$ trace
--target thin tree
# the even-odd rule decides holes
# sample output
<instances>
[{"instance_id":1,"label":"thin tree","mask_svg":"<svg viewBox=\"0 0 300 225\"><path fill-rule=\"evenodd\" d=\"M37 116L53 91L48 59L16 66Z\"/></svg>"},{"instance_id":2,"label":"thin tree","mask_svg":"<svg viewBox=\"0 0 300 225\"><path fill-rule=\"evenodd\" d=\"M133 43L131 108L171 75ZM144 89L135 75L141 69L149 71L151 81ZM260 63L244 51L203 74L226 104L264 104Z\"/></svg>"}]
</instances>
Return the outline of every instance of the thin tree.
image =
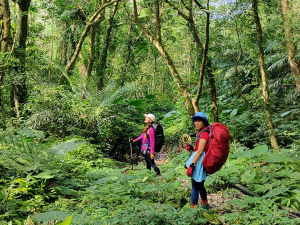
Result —
<instances>
[{"instance_id":1,"label":"thin tree","mask_svg":"<svg viewBox=\"0 0 300 225\"><path fill-rule=\"evenodd\" d=\"M139 20L138 16L136 0L133 0L133 3L134 13L132 17L132 20L136 23L139 28L153 44L157 49L165 60L168 67L177 85L185 98L185 102L188 113L191 116L195 114L195 111L193 107L189 90L187 88L183 82L171 58L165 48L162 42L161 35L161 28L159 8L159 0L155 0L155 15L156 35L152 34L152 32L144 27Z\"/></svg>"},{"instance_id":2,"label":"thin tree","mask_svg":"<svg viewBox=\"0 0 300 225\"><path fill-rule=\"evenodd\" d=\"M291 26L291 19L289 14L291 9L288 1L286 0L281 0L281 7L283 19L285 34L286 45L288 52L288 56L292 74L294 77L296 87L299 92L300 90L300 63L296 61L296 58L295 58L297 51L294 41L293 30Z\"/></svg>"},{"instance_id":3,"label":"thin tree","mask_svg":"<svg viewBox=\"0 0 300 225\"><path fill-rule=\"evenodd\" d=\"M119 1L120 0L113 0L115 1L111 1L100 6L98 10L93 14L87 23L84 30L81 35L78 42L75 50L72 56L65 69L65 73L61 75L60 79L59 80L58 85L62 85L66 79L65 74L69 74L69 73L71 69L74 65L77 59L82 47L84 41L93 24L97 23L97 22L103 18L103 16L101 13L103 9L112 4Z\"/></svg>"},{"instance_id":4,"label":"thin tree","mask_svg":"<svg viewBox=\"0 0 300 225\"><path fill-rule=\"evenodd\" d=\"M26 44L28 33L28 12L31 0L18 0L13 1L17 4L18 17L17 18L17 26L15 34L15 40L14 55L18 62L15 66L16 75L20 77L12 84L11 99L11 104L14 109L15 107L15 115L18 119L20 116L20 108L25 102L27 98L27 93L25 69L26 57Z\"/></svg>"},{"instance_id":5,"label":"thin tree","mask_svg":"<svg viewBox=\"0 0 300 225\"><path fill-rule=\"evenodd\" d=\"M2 54L4 54L8 51L9 39L10 41L11 34L10 29L11 31L11 25L10 12L8 0L0 0L0 21L3 21L1 25L1 34L0 32L1 42L0 41L1 50ZM4 59L7 57L1 57L0 66L0 107L2 103L2 89L3 81L5 74L4 69Z\"/></svg>"},{"instance_id":6,"label":"thin tree","mask_svg":"<svg viewBox=\"0 0 300 225\"><path fill-rule=\"evenodd\" d=\"M98 75L97 89L100 90L104 87L104 76L106 68L106 64L109 46L110 42L110 38L113 25L113 21L117 11L119 2L116 2L114 5L113 10L108 22L105 38L104 45L102 50L102 54L100 59L100 63L98 67L97 75Z\"/></svg>"},{"instance_id":7,"label":"thin tree","mask_svg":"<svg viewBox=\"0 0 300 225\"><path fill-rule=\"evenodd\" d=\"M243 49L240 40L240 36L238 28L238 24L236 18L234 18L235 22L235 26L237 35L239 50L240 50L239 53L238 57L236 61L235 68L235 74L236 82L238 89L239 92L242 98L243 98L247 105L249 111L251 108L250 104L249 102L245 95L243 94L241 86L239 79L238 65L242 57L243 51Z\"/></svg>"},{"instance_id":8,"label":"thin tree","mask_svg":"<svg viewBox=\"0 0 300 225\"><path fill-rule=\"evenodd\" d=\"M214 122L219 122L218 113L217 95L216 87L215 83L215 79L214 75L212 71L211 59L208 59L207 66L208 73L209 77L209 83L211 87L211 92L212 106L214 118Z\"/></svg>"},{"instance_id":9,"label":"thin tree","mask_svg":"<svg viewBox=\"0 0 300 225\"><path fill-rule=\"evenodd\" d=\"M170 0L165 0L165 2L169 4L174 10L176 10L181 17L186 20L193 33L193 37L199 51L202 57L202 61L200 71L198 90L196 95L194 99L192 101L195 112L200 111L199 104L199 100L201 97L203 87L204 75L205 70L206 66L208 50L209 42L209 31L210 17L209 4L209 0L207 0L207 8L203 7L197 0L195 0L195 2L201 11L202 9L206 14L206 26L205 31L206 37L204 47L200 39L196 26L196 24L193 11L193 0L189 0L189 1L188 5L184 0L181 1L188 12L187 16L183 11L182 11Z\"/></svg>"},{"instance_id":10,"label":"thin tree","mask_svg":"<svg viewBox=\"0 0 300 225\"><path fill-rule=\"evenodd\" d=\"M262 30L260 20L258 13L258 1L256 0L252 0L252 4L254 20L256 25L257 40L259 51L259 59L260 71L262 79L262 83L263 93L265 112L266 116L266 121L269 128L269 133L271 144L274 149L276 149L279 147L278 144L275 133L270 108L269 92L268 87L268 78L267 76L265 63L264 56L264 50L262 46L263 39L262 36Z\"/></svg>"}]
</instances>

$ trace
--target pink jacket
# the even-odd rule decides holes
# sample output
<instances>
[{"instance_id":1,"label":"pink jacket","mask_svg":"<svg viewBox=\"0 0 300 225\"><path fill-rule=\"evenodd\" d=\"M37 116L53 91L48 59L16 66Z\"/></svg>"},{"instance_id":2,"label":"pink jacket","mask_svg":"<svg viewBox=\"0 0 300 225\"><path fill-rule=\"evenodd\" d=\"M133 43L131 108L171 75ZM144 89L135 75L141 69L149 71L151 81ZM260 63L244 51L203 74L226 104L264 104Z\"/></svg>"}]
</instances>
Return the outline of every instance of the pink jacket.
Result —
<instances>
[{"instance_id":1,"label":"pink jacket","mask_svg":"<svg viewBox=\"0 0 300 225\"><path fill-rule=\"evenodd\" d=\"M150 153L153 154L155 149L155 132L153 127L150 127L147 132L150 140L150 149ZM142 139L142 143L145 144L148 142L147 134L145 132L140 135L140 136L135 139L134 138L134 142L138 141L138 140ZM142 150L149 150L145 145L142 145Z\"/></svg>"}]
</instances>

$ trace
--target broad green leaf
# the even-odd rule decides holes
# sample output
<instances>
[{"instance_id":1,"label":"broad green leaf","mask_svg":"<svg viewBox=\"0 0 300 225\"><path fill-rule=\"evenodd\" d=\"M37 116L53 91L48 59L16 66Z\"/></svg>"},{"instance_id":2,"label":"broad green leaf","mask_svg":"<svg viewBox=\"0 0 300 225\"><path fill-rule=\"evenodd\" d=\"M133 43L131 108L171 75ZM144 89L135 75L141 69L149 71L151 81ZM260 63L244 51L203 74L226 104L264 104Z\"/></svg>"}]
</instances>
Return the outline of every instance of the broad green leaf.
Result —
<instances>
[{"instance_id":1,"label":"broad green leaf","mask_svg":"<svg viewBox=\"0 0 300 225\"><path fill-rule=\"evenodd\" d=\"M68 152L76 150L76 149L82 145L86 144L86 142L78 142L78 140L76 139L72 139L68 141L55 146L50 149L50 153L57 155L62 155L67 153Z\"/></svg>"},{"instance_id":2,"label":"broad green leaf","mask_svg":"<svg viewBox=\"0 0 300 225\"><path fill-rule=\"evenodd\" d=\"M74 212L71 216L67 217L65 221L59 224L62 225L70 225L72 221L72 217L74 216Z\"/></svg>"},{"instance_id":3,"label":"broad green leaf","mask_svg":"<svg viewBox=\"0 0 300 225\"><path fill-rule=\"evenodd\" d=\"M143 100L139 99L129 102L129 105L131 105L135 107L138 107L142 105L143 104Z\"/></svg>"},{"instance_id":4,"label":"broad green leaf","mask_svg":"<svg viewBox=\"0 0 300 225\"><path fill-rule=\"evenodd\" d=\"M276 196L284 193L288 191L288 188L284 186L280 187L278 187L270 191L266 194L261 197L263 198L268 198Z\"/></svg>"},{"instance_id":5,"label":"broad green leaf","mask_svg":"<svg viewBox=\"0 0 300 225\"><path fill-rule=\"evenodd\" d=\"M23 128L23 129L17 132L19 134L27 138L32 138L41 139L45 137L44 132L35 130L27 129L28 128Z\"/></svg>"},{"instance_id":6,"label":"broad green leaf","mask_svg":"<svg viewBox=\"0 0 300 225\"><path fill-rule=\"evenodd\" d=\"M294 196L297 201L300 202L300 194L298 194Z\"/></svg>"},{"instance_id":7,"label":"broad green leaf","mask_svg":"<svg viewBox=\"0 0 300 225\"><path fill-rule=\"evenodd\" d=\"M49 179L54 177L54 175L51 175L51 172L43 172L37 175L31 176L35 178L45 179Z\"/></svg>"},{"instance_id":8,"label":"broad green leaf","mask_svg":"<svg viewBox=\"0 0 300 225\"><path fill-rule=\"evenodd\" d=\"M148 95L147 94L146 99L154 99L155 97L155 95Z\"/></svg>"},{"instance_id":9,"label":"broad green leaf","mask_svg":"<svg viewBox=\"0 0 300 225\"><path fill-rule=\"evenodd\" d=\"M43 222L47 222L55 220L64 221L65 221L66 218L70 216L70 214L69 212L59 211L51 211L53 212L39 213L35 214L32 218L39 223Z\"/></svg>"},{"instance_id":10,"label":"broad green leaf","mask_svg":"<svg viewBox=\"0 0 300 225\"><path fill-rule=\"evenodd\" d=\"M180 188L181 186L181 184L182 182L178 180L179 181L174 181L176 182L172 183L170 188L176 190Z\"/></svg>"},{"instance_id":11,"label":"broad green leaf","mask_svg":"<svg viewBox=\"0 0 300 225\"><path fill-rule=\"evenodd\" d=\"M266 153L267 151L268 153L268 146L266 145L262 145L255 147L252 151L251 149L251 154L254 155L262 155Z\"/></svg>"},{"instance_id":12,"label":"broad green leaf","mask_svg":"<svg viewBox=\"0 0 300 225\"><path fill-rule=\"evenodd\" d=\"M172 111L171 111L164 115L165 118L168 118L172 116L174 112L175 113L177 111L174 110Z\"/></svg>"},{"instance_id":13,"label":"broad green leaf","mask_svg":"<svg viewBox=\"0 0 300 225\"><path fill-rule=\"evenodd\" d=\"M255 177L256 176L256 172L255 171L251 172L252 171L248 170L241 176L241 181L246 183L250 183Z\"/></svg>"},{"instance_id":14,"label":"broad green leaf","mask_svg":"<svg viewBox=\"0 0 300 225\"><path fill-rule=\"evenodd\" d=\"M277 154L269 154L271 155L267 155L262 158L262 161L269 162L279 162L289 161L293 160L287 157L284 157Z\"/></svg>"},{"instance_id":15,"label":"broad green leaf","mask_svg":"<svg viewBox=\"0 0 300 225\"><path fill-rule=\"evenodd\" d=\"M230 116L234 116L237 115L238 110L236 109L234 109L230 114Z\"/></svg>"},{"instance_id":16,"label":"broad green leaf","mask_svg":"<svg viewBox=\"0 0 300 225\"><path fill-rule=\"evenodd\" d=\"M291 191L295 193L297 194L300 194L300 190L296 189L295 189Z\"/></svg>"}]
</instances>

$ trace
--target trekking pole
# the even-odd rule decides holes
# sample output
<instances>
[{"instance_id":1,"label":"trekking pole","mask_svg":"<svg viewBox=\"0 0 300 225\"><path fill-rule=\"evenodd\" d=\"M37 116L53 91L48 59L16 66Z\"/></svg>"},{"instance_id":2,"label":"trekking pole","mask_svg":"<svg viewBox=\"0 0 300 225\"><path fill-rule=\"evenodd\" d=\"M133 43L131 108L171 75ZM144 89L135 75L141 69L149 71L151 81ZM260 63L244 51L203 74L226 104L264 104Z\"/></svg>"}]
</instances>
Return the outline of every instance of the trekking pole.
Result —
<instances>
[{"instance_id":1,"label":"trekking pole","mask_svg":"<svg viewBox=\"0 0 300 225\"><path fill-rule=\"evenodd\" d=\"M132 141L130 141L130 145L131 155L131 161L132 169L133 171L133 167L132 154Z\"/></svg>"}]
</instances>

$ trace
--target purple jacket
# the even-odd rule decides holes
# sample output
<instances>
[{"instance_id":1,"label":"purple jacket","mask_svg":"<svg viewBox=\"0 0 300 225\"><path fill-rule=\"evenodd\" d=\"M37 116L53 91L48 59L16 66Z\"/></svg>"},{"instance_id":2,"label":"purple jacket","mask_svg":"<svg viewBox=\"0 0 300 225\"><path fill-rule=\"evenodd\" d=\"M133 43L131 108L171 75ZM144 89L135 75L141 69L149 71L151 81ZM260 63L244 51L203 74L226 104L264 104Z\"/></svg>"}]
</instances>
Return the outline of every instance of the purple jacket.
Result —
<instances>
[{"instance_id":1,"label":"purple jacket","mask_svg":"<svg viewBox=\"0 0 300 225\"><path fill-rule=\"evenodd\" d=\"M150 127L147 132L150 140L150 152L152 154L154 153L155 145L155 132L153 127ZM148 141L148 139L146 134L145 132L140 135L140 136L135 139L134 138L134 142L138 141L138 140L142 139L142 143L142 150L149 150L145 145L144 146L143 144L146 144Z\"/></svg>"}]
</instances>

